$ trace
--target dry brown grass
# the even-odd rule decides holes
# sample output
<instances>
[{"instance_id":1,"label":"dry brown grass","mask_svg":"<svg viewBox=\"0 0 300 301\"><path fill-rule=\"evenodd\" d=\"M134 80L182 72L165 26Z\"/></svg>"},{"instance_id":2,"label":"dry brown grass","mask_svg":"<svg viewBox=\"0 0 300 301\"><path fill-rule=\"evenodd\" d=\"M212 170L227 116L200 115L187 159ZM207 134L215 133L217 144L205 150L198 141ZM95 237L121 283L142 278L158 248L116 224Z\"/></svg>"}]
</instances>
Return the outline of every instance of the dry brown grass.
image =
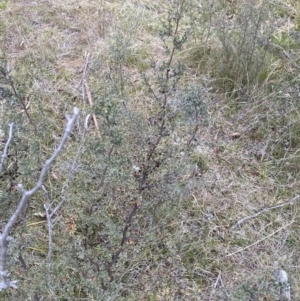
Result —
<instances>
[{"instance_id":1,"label":"dry brown grass","mask_svg":"<svg viewBox=\"0 0 300 301\"><path fill-rule=\"evenodd\" d=\"M233 223L262 209L289 200L299 193L299 113L296 69L276 53L264 52L265 58L269 63L260 79L248 82L246 100L239 93L235 99L233 91L227 91L220 83L223 79L232 80L233 75L228 68L241 68L230 53L230 67L224 58L227 54L216 34L220 22L227 22L228 29L240 23L237 11L248 1L240 1L234 4L226 1L218 1L219 7L205 25L198 24L194 40L189 42L184 50L175 57L175 61L183 58L188 67L183 79L183 87L192 81L212 88L209 97L209 126L200 128L192 147L207 159L208 170L196 179L187 174L182 175L182 181L187 185L189 193L181 197L178 207L168 213L163 234L158 227L156 235L168 246L168 254L165 259L144 245L144 253L136 253L136 266L132 266L129 274L133 280L128 288L130 300L238 300L237 291L242 285L259 289L259 300L271 300L274 293L259 285L271 282L275 261L289 273L295 301L299 296L299 202L266 213L250 220L231 230ZM148 63L151 58L159 63L165 59L166 55L156 32L161 19L172 5L172 1L66 1L7 1L5 9L0 10L0 31L3 27L1 53L6 55L14 76L25 84L29 112L37 122L39 118L39 108L43 107L45 120L53 136L43 148L42 159L51 153L52 143L57 141L56 133L64 124L63 114L75 105L84 110L89 110L82 100L82 81L87 52L89 56L90 73L89 84L92 91L99 88L98 70L109 71L114 59L111 49L115 46L117 35L121 35L127 47L125 72L131 98L128 107L146 120L150 117L153 105L141 78L142 71L151 74ZM36 237L29 249L30 256L37 261L43 255L47 242L44 224L35 223L36 217L31 216L26 229L28 237ZM285 1L284 8L277 7L283 17L276 20L282 25L274 33L290 31L299 20L299 14L293 3ZM61 166L54 168L53 172L60 182L65 178L64 162L66 157L60 159ZM185 125L180 126L176 134L184 144L188 139ZM245 73L231 86L234 91L241 88ZM52 177L49 181L55 191L57 183ZM38 212L40 207L33 201L32 209ZM292 53L294 58L298 59L298 53L296 48ZM296 14L295 18L289 18L287 11ZM71 214L66 213L65 219L70 221ZM219 274L223 281L215 282ZM264 50L259 49L258 59ZM262 1L254 1L258 7Z\"/></svg>"}]
</instances>

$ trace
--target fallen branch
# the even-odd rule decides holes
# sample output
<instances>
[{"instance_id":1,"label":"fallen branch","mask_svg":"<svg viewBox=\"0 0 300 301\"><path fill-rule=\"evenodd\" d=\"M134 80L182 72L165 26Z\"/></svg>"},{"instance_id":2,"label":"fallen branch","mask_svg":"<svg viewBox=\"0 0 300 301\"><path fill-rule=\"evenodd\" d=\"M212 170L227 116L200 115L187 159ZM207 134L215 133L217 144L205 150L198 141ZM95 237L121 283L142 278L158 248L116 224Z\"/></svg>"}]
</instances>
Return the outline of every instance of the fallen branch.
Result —
<instances>
[{"instance_id":1,"label":"fallen branch","mask_svg":"<svg viewBox=\"0 0 300 301\"><path fill-rule=\"evenodd\" d=\"M229 257L238 253L245 251L245 250L250 248L271 237L285 228L289 226L295 222L293 221L275 231L272 233L257 241L249 245L234 252L226 255L225 257Z\"/></svg>"},{"instance_id":2,"label":"fallen branch","mask_svg":"<svg viewBox=\"0 0 300 301\"><path fill-rule=\"evenodd\" d=\"M256 213L252 215L241 218L237 221L231 226L230 230L233 230L242 224L249 220L257 217L271 210L277 209L283 207L287 205L293 205L294 202L300 198L300 195L295 196L295 197L284 203L279 204L269 207L264 208Z\"/></svg>"}]
</instances>

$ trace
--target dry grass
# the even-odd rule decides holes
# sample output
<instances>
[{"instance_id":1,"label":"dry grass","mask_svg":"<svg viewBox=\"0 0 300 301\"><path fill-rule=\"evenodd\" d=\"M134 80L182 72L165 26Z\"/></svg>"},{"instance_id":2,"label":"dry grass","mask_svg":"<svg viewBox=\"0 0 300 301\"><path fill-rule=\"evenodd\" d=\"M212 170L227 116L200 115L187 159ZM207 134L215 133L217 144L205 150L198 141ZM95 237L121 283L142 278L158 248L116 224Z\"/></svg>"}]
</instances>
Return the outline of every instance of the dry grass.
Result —
<instances>
[{"instance_id":1,"label":"dry grass","mask_svg":"<svg viewBox=\"0 0 300 301\"><path fill-rule=\"evenodd\" d=\"M173 210L161 208L167 212L163 229L157 228L155 241L161 240L167 254L165 258L160 254L162 246L144 244L139 251L131 249L135 259L126 276L133 279L126 289L129 300L250 300L246 289L258 292L255 300L274 300L277 291L271 291L275 261L288 272L293 292L293 300L299 299L299 202L271 211L249 220L232 231L231 226L242 217L249 216L262 209L289 200L299 193L299 138L298 71L291 62L269 48L256 47L252 54L238 55L244 48L237 36L228 34L228 50L217 36L241 24L239 12L247 13L247 1L217 1L210 14L205 15L201 9L204 3L198 3L199 17L195 22L194 36L174 61L182 59L188 66L182 82L183 89L190 82L208 87L209 127L201 126L191 146L204 158L208 167L199 177L191 177L189 173L182 175L182 182L188 187L188 193L182 196ZM88 52L89 84L92 91L100 91L104 82L103 74L110 71L115 59L112 49L122 46L126 51L125 75L131 100L127 105L146 121L155 108L147 93L140 73L152 74L148 64L151 58L158 64L167 57L157 34L160 20L172 6L172 1L68 1L7 1L0 11L1 57L5 54L13 74L25 87L29 113L35 122L39 124L41 108L43 113L43 125L51 135L42 146L40 157L42 162L51 152L64 122L63 115L75 105L84 111L89 111L87 103L82 101L83 90L82 81ZM291 43L287 45L282 36L298 27L299 17L298 6L289 0L281 4L275 1L272 6L277 28L273 31L278 43L297 62L300 55ZM47 248L46 227L32 214L41 211L41 194L33 200L23 241L31 240L25 260L37 265ZM53 198L59 198L59 183L65 181L68 158L77 152L70 147L59 161L47 183L52 189ZM72 227L80 219L68 205L58 224L62 231L64 222L68 227L62 235L72 236ZM184 123L176 131L177 143L186 143L190 136ZM88 200L78 200L74 192L74 204L88 207ZM253 14L263 6L262 1L251 1L255 3ZM187 159L192 171L195 162L181 153L183 160ZM110 214L118 213L118 208L112 208ZM251 80L244 82L248 75L254 76ZM66 272L64 281L73 274ZM30 276L24 276L23 281L30 281ZM262 30L271 30L268 23ZM42 300L50 300L50 296L44 296ZM28 142L33 138L28 134ZM22 270L14 273L22 275ZM89 135L95 134L93 128ZM241 29L248 34L247 28ZM249 66L249 72L243 70Z\"/></svg>"}]
</instances>

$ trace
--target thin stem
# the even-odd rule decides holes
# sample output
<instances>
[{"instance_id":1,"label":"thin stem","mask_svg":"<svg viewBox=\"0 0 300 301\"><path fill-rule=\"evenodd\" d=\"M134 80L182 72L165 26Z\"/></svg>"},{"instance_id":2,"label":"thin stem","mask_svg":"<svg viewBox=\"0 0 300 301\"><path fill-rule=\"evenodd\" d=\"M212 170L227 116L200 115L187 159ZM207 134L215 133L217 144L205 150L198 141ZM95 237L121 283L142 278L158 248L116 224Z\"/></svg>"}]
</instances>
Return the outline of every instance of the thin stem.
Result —
<instances>
[{"instance_id":1,"label":"thin stem","mask_svg":"<svg viewBox=\"0 0 300 301\"><path fill-rule=\"evenodd\" d=\"M0 168L0 174L2 171L3 165L5 160L7 157L7 155L8 149L12 139L13 129L13 123L12 123L10 124L9 125L10 129L9 133L9 137L5 145L4 151L1 157Z\"/></svg>"}]
</instances>

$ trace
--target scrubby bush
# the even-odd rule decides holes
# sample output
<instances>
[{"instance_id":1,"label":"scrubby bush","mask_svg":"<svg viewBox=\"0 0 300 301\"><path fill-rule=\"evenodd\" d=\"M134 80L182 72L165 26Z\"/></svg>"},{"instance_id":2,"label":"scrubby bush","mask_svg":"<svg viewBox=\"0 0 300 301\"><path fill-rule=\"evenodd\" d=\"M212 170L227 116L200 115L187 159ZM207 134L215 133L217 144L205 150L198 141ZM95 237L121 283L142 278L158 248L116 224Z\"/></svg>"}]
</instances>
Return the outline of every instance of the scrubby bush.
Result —
<instances>
[{"instance_id":1,"label":"scrubby bush","mask_svg":"<svg viewBox=\"0 0 300 301\"><path fill-rule=\"evenodd\" d=\"M184 1L177 1L168 11L158 29L164 51L161 62L153 63L149 59L149 70L140 75L139 89L146 89L142 97L131 97L130 75L126 68L131 59L135 33L129 24L127 28L114 28L107 55L100 53L91 59L89 73L81 79L84 90L82 111L77 128L71 135L73 144L66 149L67 156L61 157L60 162L45 179L43 184L45 195L41 191L29 206L28 202L23 206L23 228L28 222L31 226L42 223L48 226L49 234L45 228L36 227L28 231L17 225L14 234L14 242L10 244L9 267L21 281L19 292L11 295L26 295L30 298L46 298L47 291L52 298L62 300L73 298L105 300L133 298L137 288L144 290L153 280L156 286L166 285L170 279L163 282L152 278L150 271L158 264L163 266L172 256L173 248L168 247L168 239L164 237L170 224L178 211L179 200L185 190L185 184L181 179L193 169L193 160L188 166L179 152L191 146L191 141L178 144L174 141L174 132L177 123L185 117L180 112L182 107L193 121L195 130L185 133L193 139L204 110L201 106L201 97L188 86L191 96L176 100L176 107L172 106L180 86L180 80L184 75L184 65L175 57L187 40L191 26L182 32L181 27L189 7ZM25 147L23 156L10 155L4 173L8 172L11 160L17 160L17 166L12 179L27 185L40 173L44 156L43 149L47 147L47 153L51 153L51 144L56 143L58 134L46 125L45 108L40 107L36 99L32 101L42 118L34 117L28 108L25 84L16 80L3 65L2 82L5 93L4 112L12 112L12 105L22 113L22 119L16 120L7 113L6 118L15 121L18 134L10 146L10 154L17 153ZM14 203L9 195L4 219L9 218L14 206L18 205L19 193L15 192ZM44 209L37 199L42 198L47 205ZM21 270L14 269L19 259ZM89 108L88 104L92 99L94 105ZM95 131L89 129L96 125ZM28 255L25 246L27 250L33 251ZM33 218L42 220L34 222ZM196 107L196 115L192 112Z\"/></svg>"},{"instance_id":2,"label":"scrubby bush","mask_svg":"<svg viewBox=\"0 0 300 301\"><path fill-rule=\"evenodd\" d=\"M298 251L297 235L298 197L293 194L298 188L298 126L299 122L298 89L297 18L296 5L274 1L146 1L82 1L78 6L67 0L61 3L22 5L10 1L1 9L0 84L1 149L5 159L0 177L1 227L4 234L12 237L7 249L2 247L2 283L1 300L250 300L284 298L284 290L291 285L297 297ZM72 131L63 133L65 113L71 111L75 105L79 111ZM9 222L26 190L36 192L23 204L16 220ZM68 135L64 149L50 167L48 159L60 148L59 143ZM4 289L8 281L18 279L18 288ZM284 283L277 275L289 272L289 279ZM9 123L14 123L12 136L8 133ZM40 179L45 166L50 170Z\"/></svg>"}]
</instances>

